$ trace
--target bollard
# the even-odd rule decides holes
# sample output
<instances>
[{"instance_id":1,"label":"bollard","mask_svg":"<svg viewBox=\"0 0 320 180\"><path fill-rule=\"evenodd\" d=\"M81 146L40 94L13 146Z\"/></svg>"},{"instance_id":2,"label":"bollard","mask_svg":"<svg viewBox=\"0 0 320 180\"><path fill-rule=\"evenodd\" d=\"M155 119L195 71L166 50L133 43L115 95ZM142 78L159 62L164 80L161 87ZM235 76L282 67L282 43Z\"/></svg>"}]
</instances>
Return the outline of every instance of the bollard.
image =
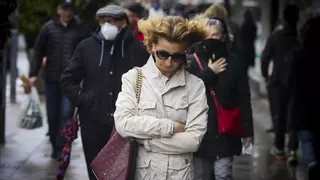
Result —
<instances>
[{"instance_id":1,"label":"bollard","mask_svg":"<svg viewBox=\"0 0 320 180\"><path fill-rule=\"evenodd\" d=\"M7 52L7 47L5 44L5 49L1 49L0 54L0 144L6 143L5 142L5 118L6 100L6 62Z\"/></svg>"},{"instance_id":2,"label":"bollard","mask_svg":"<svg viewBox=\"0 0 320 180\"><path fill-rule=\"evenodd\" d=\"M12 31L11 29L11 47L10 64L10 97L11 103L16 103L16 80L18 76L17 63L18 45L18 31L17 29L13 29Z\"/></svg>"}]
</instances>

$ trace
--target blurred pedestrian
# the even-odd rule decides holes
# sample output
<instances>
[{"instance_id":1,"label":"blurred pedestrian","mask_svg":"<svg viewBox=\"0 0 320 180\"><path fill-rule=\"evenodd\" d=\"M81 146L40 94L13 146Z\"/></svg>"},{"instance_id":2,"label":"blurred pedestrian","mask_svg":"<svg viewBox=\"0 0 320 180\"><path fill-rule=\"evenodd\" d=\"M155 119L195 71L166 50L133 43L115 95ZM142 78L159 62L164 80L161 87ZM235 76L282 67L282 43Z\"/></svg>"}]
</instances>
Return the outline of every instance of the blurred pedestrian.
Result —
<instances>
[{"instance_id":1,"label":"blurred pedestrian","mask_svg":"<svg viewBox=\"0 0 320 180\"><path fill-rule=\"evenodd\" d=\"M195 44L191 47L188 53L191 61L187 70L201 78L204 82L207 90L207 101L209 106L208 121L208 129L199 149L194 155L195 176L195 180L209 180L213 179L212 174L214 174L215 180L233 180L233 155L240 155L242 151L242 147L248 147L253 141L253 121L249 87L247 79L244 74L242 64L237 58L237 56L231 52L227 44L229 37L228 29L223 19L212 18L208 20L208 27L210 28L211 38ZM244 130L243 137L235 135L223 134L219 132L217 109L210 87L214 90L214 96L218 99L219 103L223 108L231 109L240 108L242 123ZM199 61L204 67L202 71L199 66ZM243 138L243 143L240 139Z\"/></svg>"},{"instance_id":2,"label":"blurred pedestrian","mask_svg":"<svg viewBox=\"0 0 320 180\"><path fill-rule=\"evenodd\" d=\"M90 168L91 163L100 151L107 143L110 137L114 123L114 119L113 114L115 110L115 104L118 94L121 90L121 79L122 75L135 66L141 66L145 64L149 56L144 45L134 37L128 25L128 18L123 8L116 5L108 5L99 9L96 14L99 18L99 22L101 23L101 27L99 31L88 38L79 43L69 64L62 75L61 82L61 88L64 95L79 108L79 118L81 126L81 134L84 153L88 172L90 180L96 179Z\"/></svg>"},{"instance_id":3,"label":"blurred pedestrian","mask_svg":"<svg viewBox=\"0 0 320 180\"><path fill-rule=\"evenodd\" d=\"M46 99L47 116L48 120L50 141L53 149L51 156L53 158L57 158L64 145L64 139L61 134L61 132L66 123L66 121L73 117L73 108L72 104L62 93L60 89L60 81L61 75L71 58L74 50L77 45L81 40L90 35L89 29L75 20L74 17L74 5L68 1L62 1L59 6L59 16L47 22L42 28L36 40L34 47L34 56L31 65L29 76L30 85L34 86L38 78L41 67L43 63L43 58L46 57L46 64L44 67L45 95Z\"/></svg>"},{"instance_id":4,"label":"blurred pedestrian","mask_svg":"<svg viewBox=\"0 0 320 180\"><path fill-rule=\"evenodd\" d=\"M141 18L145 18L147 16L147 12L145 8L139 3L127 3L129 4L125 4L124 7L130 23L130 27L134 36L139 40L142 41L144 40L143 34L139 31L138 26L138 22Z\"/></svg>"},{"instance_id":5,"label":"blurred pedestrian","mask_svg":"<svg viewBox=\"0 0 320 180\"><path fill-rule=\"evenodd\" d=\"M289 82L289 88L292 94L292 105L290 109L290 129L298 132L301 144L302 156L308 170L309 176L309 180L315 180L320 179L320 171L319 167L320 157L320 136L318 122L316 118L318 115L319 91L320 91L319 86L315 86L318 76L318 68L317 64L319 60L318 54L320 49L317 45L320 41L320 16L318 16L309 18L302 28L301 31L302 46L293 50L290 57L292 64L290 69Z\"/></svg>"},{"instance_id":6,"label":"blurred pedestrian","mask_svg":"<svg viewBox=\"0 0 320 180\"><path fill-rule=\"evenodd\" d=\"M185 8L186 8L186 5L182 4L178 2L173 5L173 6L170 10L170 15L175 16L179 16L183 17Z\"/></svg>"},{"instance_id":7,"label":"blurred pedestrian","mask_svg":"<svg viewBox=\"0 0 320 180\"><path fill-rule=\"evenodd\" d=\"M161 17L165 16L165 12L164 12L163 8L162 8L159 0L151 0L151 6L149 10L149 16L153 17L151 16Z\"/></svg>"},{"instance_id":8,"label":"blurred pedestrian","mask_svg":"<svg viewBox=\"0 0 320 180\"><path fill-rule=\"evenodd\" d=\"M284 10L283 15L284 21L283 27L274 32L268 39L264 49L262 53L261 60L261 71L267 85L275 89L276 96L272 97L275 102L277 119L275 119L275 132L274 147L271 152L277 160L283 160L287 157L288 163L292 164L296 164L297 160L296 153L298 146L297 134L296 131L289 131L289 141L287 144L287 155L285 149L285 135L287 131L288 114L288 109L290 101L290 89L288 89L287 83L288 72L289 74L290 61L288 61L288 56L292 50L300 45L297 34L297 23L299 19L299 8L295 5L289 4ZM268 71L271 60L273 61L273 67L271 77L268 73Z\"/></svg>"},{"instance_id":9,"label":"blurred pedestrian","mask_svg":"<svg viewBox=\"0 0 320 180\"><path fill-rule=\"evenodd\" d=\"M243 62L243 56L241 38L240 27L234 22L229 19L229 14L230 14L227 10L224 5L224 3L214 3L203 13L203 17L206 18L215 18L222 19L225 23L227 26L230 38L229 37L229 42L226 42L231 49L230 50L231 52L235 54L240 61Z\"/></svg>"},{"instance_id":10,"label":"blurred pedestrian","mask_svg":"<svg viewBox=\"0 0 320 180\"><path fill-rule=\"evenodd\" d=\"M255 53L255 42L257 34L257 27L252 14L248 9L244 14L244 20L241 26L241 38L243 54L243 63L244 71L247 75L248 69L250 67L254 67L256 54Z\"/></svg>"}]
</instances>

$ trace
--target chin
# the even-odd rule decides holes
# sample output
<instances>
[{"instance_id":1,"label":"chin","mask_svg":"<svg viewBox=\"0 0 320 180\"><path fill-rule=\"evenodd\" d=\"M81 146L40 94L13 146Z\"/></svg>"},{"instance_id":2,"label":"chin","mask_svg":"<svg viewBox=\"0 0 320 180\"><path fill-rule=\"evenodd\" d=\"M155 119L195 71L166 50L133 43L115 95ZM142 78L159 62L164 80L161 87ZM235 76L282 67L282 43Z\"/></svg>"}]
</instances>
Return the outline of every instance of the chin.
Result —
<instances>
[{"instance_id":1,"label":"chin","mask_svg":"<svg viewBox=\"0 0 320 180\"><path fill-rule=\"evenodd\" d=\"M173 68L163 68L163 71L169 73L170 72L174 72L176 70Z\"/></svg>"}]
</instances>

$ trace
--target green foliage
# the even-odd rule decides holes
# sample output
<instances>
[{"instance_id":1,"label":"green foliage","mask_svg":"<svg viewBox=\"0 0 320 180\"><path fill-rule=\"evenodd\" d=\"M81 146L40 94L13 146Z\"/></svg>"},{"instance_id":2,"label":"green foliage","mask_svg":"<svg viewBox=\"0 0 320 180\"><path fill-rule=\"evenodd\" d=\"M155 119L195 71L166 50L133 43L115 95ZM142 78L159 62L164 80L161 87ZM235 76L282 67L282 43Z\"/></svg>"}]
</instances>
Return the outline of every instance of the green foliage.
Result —
<instances>
[{"instance_id":1,"label":"green foliage","mask_svg":"<svg viewBox=\"0 0 320 180\"><path fill-rule=\"evenodd\" d=\"M35 39L40 29L47 20L56 15L57 11L57 7L59 4L60 0L21 0L20 3L19 13L20 15L20 30L26 37L26 39L33 40Z\"/></svg>"}]
</instances>

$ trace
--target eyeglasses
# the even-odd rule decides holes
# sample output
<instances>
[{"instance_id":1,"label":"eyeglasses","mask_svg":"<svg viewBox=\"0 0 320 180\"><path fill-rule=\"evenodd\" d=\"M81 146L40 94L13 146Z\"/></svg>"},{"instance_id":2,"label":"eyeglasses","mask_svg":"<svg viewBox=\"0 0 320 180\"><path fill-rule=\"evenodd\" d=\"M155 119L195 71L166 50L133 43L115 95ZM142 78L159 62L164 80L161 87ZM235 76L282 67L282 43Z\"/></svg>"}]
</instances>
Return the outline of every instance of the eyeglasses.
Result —
<instances>
[{"instance_id":1,"label":"eyeglasses","mask_svg":"<svg viewBox=\"0 0 320 180\"><path fill-rule=\"evenodd\" d=\"M171 58L174 62L183 62L181 61L185 62L187 58L186 57L186 53L172 53L172 54L164 50L157 50L155 53L157 57L161 60L167 60L170 56Z\"/></svg>"}]
</instances>

